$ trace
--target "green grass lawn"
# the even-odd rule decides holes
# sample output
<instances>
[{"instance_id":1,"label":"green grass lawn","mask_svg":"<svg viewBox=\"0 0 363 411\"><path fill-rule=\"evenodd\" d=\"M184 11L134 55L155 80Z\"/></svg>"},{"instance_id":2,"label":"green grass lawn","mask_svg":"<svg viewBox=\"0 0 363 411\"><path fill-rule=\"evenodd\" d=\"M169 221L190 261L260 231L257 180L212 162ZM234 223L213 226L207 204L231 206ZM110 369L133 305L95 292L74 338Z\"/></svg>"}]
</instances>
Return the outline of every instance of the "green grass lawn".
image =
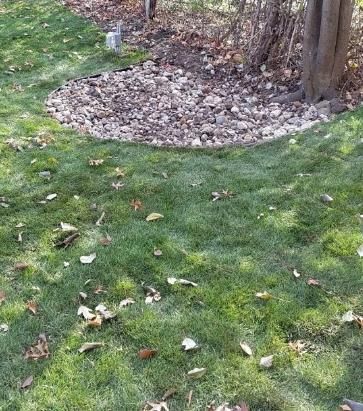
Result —
<instances>
[{"instance_id":1,"label":"green grass lawn","mask_svg":"<svg viewBox=\"0 0 363 411\"><path fill-rule=\"evenodd\" d=\"M95 26L71 14L53 0L0 2L0 195L7 198L0 210L0 289L7 295L0 307L0 322L9 325L9 332L0 332L0 410L139 410L145 400L160 400L166 390L174 386L178 392L167 402L171 411L204 410L207 404L246 401L252 410L335 410L344 397L363 401L363 378L362 332L355 325L341 322L341 316L349 310L362 314L363 264L356 251L363 242L358 215L363 213L363 109L295 137L297 144L289 144L289 137L251 149L235 148L206 151L159 149L139 145L97 141L62 127L45 113L44 104L47 94L70 78L126 66L143 58L139 52L117 59L103 48L104 37ZM91 330L77 314L80 290L89 294L84 304L93 309L101 302L117 314L117 318ZM48 336L50 358L29 362L22 354L43 332ZM62 234L55 230L61 221L77 226L81 238L66 249L53 247ZM146 306L142 282L161 291L161 301ZM200 350L188 353L181 350L182 338L191 337L200 345ZM199 284L196 288L167 284L167 277L185 278ZM81 355L77 349L85 342L104 342L104 347ZM288 347L288 341L304 340L308 351L300 356ZM137 354L141 348L157 348L158 354L150 360L140 360ZM235 196L212 202L211 191L231 190ZM195 367L208 369L202 379L192 380L185 374ZM274 354L273 368L264 369L259 366L260 357ZM91 265L82 265L78 257L96 252L97 258ZM253 349L253 357L244 356L238 342L246 341ZM121 300L130 297L137 302L124 310L117 308ZM144 218L153 211L165 215L160 221L148 222ZM35 316L25 309L28 300L34 300L39 307ZM34 381L29 390L19 390L23 380L32 374ZM261 302L254 294L267 290L274 298ZM5 142L11 138L24 147L23 151L16 151ZM319 201L323 192L335 199L329 206ZM108 232L113 242L105 247L98 240ZM137 212L129 204L135 198L144 204ZM89 159L104 159L102 166L88 166ZM38 203L54 192L58 197L46 204ZM13 269L18 261L30 265L23 271ZM321 287L307 285L308 278L319 279ZM110 186L118 180L126 185L118 191ZM104 211L106 215L102 226L94 225ZM117 178L115 168L121 167L126 176ZM50 180L38 175L41 171L51 171ZM108 293L94 294L94 290L101 285ZM186 399L191 389L193 393L190 409ZM154 248L162 250L162 257L154 257ZM300 279L293 276L294 268L301 273ZM39 140L49 144L40 149Z\"/></svg>"}]
</instances>

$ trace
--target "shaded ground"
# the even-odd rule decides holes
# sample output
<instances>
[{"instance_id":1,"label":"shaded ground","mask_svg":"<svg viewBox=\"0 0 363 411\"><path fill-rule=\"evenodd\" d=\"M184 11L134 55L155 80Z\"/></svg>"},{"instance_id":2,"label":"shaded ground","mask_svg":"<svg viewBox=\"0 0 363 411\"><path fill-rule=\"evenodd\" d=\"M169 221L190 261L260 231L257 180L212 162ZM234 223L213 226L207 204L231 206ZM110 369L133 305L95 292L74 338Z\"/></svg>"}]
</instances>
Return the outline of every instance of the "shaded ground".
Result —
<instances>
[{"instance_id":1,"label":"shaded ground","mask_svg":"<svg viewBox=\"0 0 363 411\"><path fill-rule=\"evenodd\" d=\"M362 261L355 251L363 240L357 215L362 213L362 110L340 117L337 121L296 137L296 145L285 139L250 150L240 148L205 152L162 150L144 146L96 141L63 128L45 113L44 102L49 92L69 78L119 68L143 58L140 54L118 59L103 49L104 37L97 28L70 13L51 0L1 2L0 13L0 155L0 197L5 197L0 208L0 288L6 296L0 307L0 322L9 325L8 332L0 332L0 408L6 410L139 410L145 400L158 399L173 385L179 391L168 403L171 410L186 410L186 395L193 390L190 410L204 410L207 404L246 401L252 410L334 410L344 396L362 400L362 332L352 324L342 324L340 318L348 309L362 314ZM91 331L77 315L80 291L88 292L87 305L92 308L102 302L117 313L117 320ZM24 360L22 352L44 332L49 340L50 358L33 362ZM61 221L78 226L81 238L66 250L53 247L60 234L55 230ZM143 281L161 291L162 300L151 306L144 305ZM180 343L186 335L201 344L201 350L190 355L181 351ZM165 280L171 276L190 279L200 285L196 288L171 287ZM105 342L104 348L81 356L77 349L87 341ZM308 352L300 356L288 348L288 342L299 339L307 343ZM136 356L139 348L158 348L158 356L143 362ZM185 374L194 367L207 367L207 374L200 380L190 381ZM260 357L275 354L274 367L268 370L259 368ZM212 202L211 192L226 190L236 193L233 197ZM239 341L247 341L255 353L251 359L241 355ZM82 267L78 257L96 252L95 263ZM19 390L20 383L31 374L35 380L27 393ZM144 220L150 212L161 212L165 218L153 224ZM126 310L117 309L124 297L133 297L137 302ZM255 293L267 290L274 298L265 302L256 299ZM34 300L39 307L35 317L25 307L27 300ZM319 201L321 193L329 193L335 200L328 206ZM143 209L135 212L129 203L134 199L142 200ZM108 232L113 242L105 248L98 240ZM310 277L320 280L321 288L306 285ZM38 203L53 192L59 196L46 204ZM30 265L24 271L14 270L17 261ZM89 159L103 159L101 166L89 166ZM159 260L153 255L154 247L164 251ZM94 225L104 210L105 216L102 226ZM111 186L117 181L126 186L118 191ZM117 177L116 167L122 167L125 177ZM101 285L108 293L93 293ZM49 170L50 180L38 174ZM303 275L295 280L294 267Z\"/></svg>"}]
</instances>

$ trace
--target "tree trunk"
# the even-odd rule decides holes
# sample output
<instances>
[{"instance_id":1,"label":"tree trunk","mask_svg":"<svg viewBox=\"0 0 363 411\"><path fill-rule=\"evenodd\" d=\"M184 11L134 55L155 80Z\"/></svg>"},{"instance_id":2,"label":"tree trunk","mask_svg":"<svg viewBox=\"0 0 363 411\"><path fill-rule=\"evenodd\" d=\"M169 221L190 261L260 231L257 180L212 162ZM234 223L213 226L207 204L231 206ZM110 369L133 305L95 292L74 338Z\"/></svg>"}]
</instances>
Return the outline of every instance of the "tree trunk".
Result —
<instances>
[{"instance_id":1,"label":"tree trunk","mask_svg":"<svg viewBox=\"0 0 363 411\"><path fill-rule=\"evenodd\" d=\"M305 97L308 102L316 102L322 99L330 99L334 97L338 86L344 72L345 64L347 55L351 23L354 4L354 0L308 0L304 33L303 82Z\"/></svg>"},{"instance_id":2,"label":"tree trunk","mask_svg":"<svg viewBox=\"0 0 363 411\"><path fill-rule=\"evenodd\" d=\"M150 20L154 18L156 14L156 6L157 0L144 0L144 8L145 16L147 20Z\"/></svg>"}]
</instances>

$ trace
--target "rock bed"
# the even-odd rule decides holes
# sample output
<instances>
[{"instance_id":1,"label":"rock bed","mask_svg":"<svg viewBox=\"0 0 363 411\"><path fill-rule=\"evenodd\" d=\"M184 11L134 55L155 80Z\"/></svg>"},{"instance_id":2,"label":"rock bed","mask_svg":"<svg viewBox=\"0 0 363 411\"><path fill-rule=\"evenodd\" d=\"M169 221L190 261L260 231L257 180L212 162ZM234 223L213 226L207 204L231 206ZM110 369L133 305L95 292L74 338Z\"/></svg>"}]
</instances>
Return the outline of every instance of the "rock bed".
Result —
<instances>
[{"instance_id":1,"label":"rock bed","mask_svg":"<svg viewBox=\"0 0 363 411\"><path fill-rule=\"evenodd\" d=\"M287 105L266 102L266 98L251 87L245 87L237 78L227 79L222 82L211 79L204 79L180 69L162 68L149 61L125 71L106 73L99 76L71 81L50 95L46 103L48 112L66 126L88 133L98 138L140 142L158 146L201 147L217 147L236 144L249 145L283 136L288 133L306 129L321 121L326 121L330 113L330 102L323 102L316 106L311 106L297 102ZM266 87L274 87L270 83Z\"/></svg>"}]
</instances>

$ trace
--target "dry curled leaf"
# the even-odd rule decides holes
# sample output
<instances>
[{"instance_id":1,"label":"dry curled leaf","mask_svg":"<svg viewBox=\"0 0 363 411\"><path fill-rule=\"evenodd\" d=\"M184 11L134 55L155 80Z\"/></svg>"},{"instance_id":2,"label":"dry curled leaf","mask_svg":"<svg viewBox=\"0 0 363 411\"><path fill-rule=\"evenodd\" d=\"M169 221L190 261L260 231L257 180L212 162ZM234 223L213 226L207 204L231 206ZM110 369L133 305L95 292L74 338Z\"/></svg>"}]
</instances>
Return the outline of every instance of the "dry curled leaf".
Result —
<instances>
[{"instance_id":1,"label":"dry curled leaf","mask_svg":"<svg viewBox=\"0 0 363 411\"><path fill-rule=\"evenodd\" d=\"M357 250L358 255L361 257L363 257L363 243Z\"/></svg>"},{"instance_id":2,"label":"dry curled leaf","mask_svg":"<svg viewBox=\"0 0 363 411\"><path fill-rule=\"evenodd\" d=\"M139 358L143 360L152 358L153 357L157 354L158 351L154 349L150 349L146 348L148 349L141 349L138 353Z\"/></svg>"},{"instance_id":3,"label":"dry curled leaf","mask_svg":"<svg viewBox=\"0 0 363 411\"><path fill-rule=\"evenodd\" d=\"M140 209L142 209L143 206L141 201L136 199L133 199L130 203L130 204L134 209L134 211L136 211Z\"/></svg>"},{"instance_id":4,"label":"dry curled leaf","mask_svg":"<svg viewBox=\"0 0 363 411\"><path fill-rule=\"evenodd\" d=\"M152 213L150 214L146 217L146 221L150 222L151 221L155 221L163 218L165 217L161 214L157 213Z\"/></svg>"},{"instance_id":5,"label":"dry curled leaf","mask_svg":"<svg viewBox=\"0 0 363 411\"><path fill-rule=\"evenodd\" d=\"M33 376L30 376L26 378L22 383L20 387L21 389L25 389L31 386L33 382Z\"/></svg>"},{"instance_id":6,"label":"dry curled leaf","mask_svg":"<svg viewBox=\"0 0 363 411\"><path fill-rule=\"evenodd\" d=\"M131 298L127 298L127 299L122 300L119 305L119 308L124 308L135 303L135 300Z\"/></svg>"},{"instance_id":7,"label":"dry curled leaf","mask_svg":"<svg viewBox=\"0 0 363 411\"><path fill-rule=\"evenodd\" d=\"M104 343L98 342L92 342L90 343L84 343L78 350L79 353L87 352L95 349L104 346Z\"/></svg>"},{"instance_id":8,"label":"dry curled leaf","mask_svg":"<svg viewBox=\"0 0 363 411\"><path fill-rule=\"evenodd\" d=\"M80 299L85 300L87 298L87 294L84 292L79 292L79 295Z\"/></svg>"},{"instance_id":9,"label":"dry curled leaf","mask_svg":"<svg viewBox=\"0 0 363 411\"><path fill-rule=\"evenodd\" d=\"M220 192L213 192L211 193L212 197L212 201L216 201L221 199L230 198L234 196L234 193L227 190L223 190Z\"/></svg>"},{"instance_id":10,"label":"dry curled leaf","mask_svg":"<svg viewBox=\"0 0 363 411\"><path fill-rule=\"evenodd\" d=\"M103 294L107 293L107 290L101 285L99 285L95 288L94 293L94 294L98 295L99 294Z\"/></svg>"},{"instance_id":11,"label":"dry curled leaf","mask_svg":"<svg viewBox=\"0 0 363 411\"><path fill-rule=\"evenodd\" d=\"M252 356L253 354L252 350L247 343L243 342L240 342L240 346L243 352L249 356Z\"/></svg>"},{"instance_id":12,"label":"dry curled leaf","mask_svg":"<svg viewBox=\"0 0 363 411\"><path fill-rule=\"evenodd\" d=\"M96 257L96 253L93 253L87 256L81 256L80 258L80 262L83 264L90 264L94 261Z\"/></svg>"},{"instance_id":13,"label":"dry curled leaf","mask_svg":"<svg viewBox=\"0 0 363 411\"><path fill-rule=\"evenodd\" d=\"M49 352L48 343L45 334L40 334L36 343L35 343L25 351L24 356L25 359L36 360L41 359L48 358L50 354Z\"/></svg>"},{"instance_id":14,"label":"dry curled leaf","mask_svg":"<svg viewBox=\"0 0 363 411\"><path fill-rule=\"evenodd\" d=\"M38 306L36 302L32 300L31 300L26 303L26 307L31 313L35 315L37 313L38 307Z\"/></svg>"},{"instance_id":15,"label":"dry curled leaf","mask_svg":"<svg viewBox=\"0 0 363 411\"><path fill-rule=\"evenodd\" d=\"M195 368L191 370L186 374L191 378L197 379L200 378L205 375L205 374L207 370L206 368Z\"/></svg>"},{"instance_id":16,"label":"dry curled leaf","mask_svg":"<svg viewBox=\"0 0 363 411\"><path fill-rule=\"evenodd\" d=\"M272 367L273 363L273 359L274 355L269 355L271 356L262 357L260 360L260 366L265 368L269 368Z\"/></svg>"},{"instance_id":17,"label":"dry curled leaf","mask_svg":"<svg viewBox=\"0 0 363 411\"><path fill-rule=\"evenodd\" d=\"M195 341L190 338L186 337L182 342L182 346L184 350L185 351L189 351L194 350L199 348Z\"/></svg>"},{"instance_id":18,"label":"dry curled leaf","mask_svg":"<svg viewBox=\"0 0 363 411\"><path fill-rule=\"evenodd\" d=\"M173 277L169 277L167 280L168 284L172 285L179 284L188 286L197 287L198 285L198 284L188 280L182 279L177 279Z\"/></svg>"},{"instance_id":19,"label":"dry curled leaf","mask_svg":"<svg viewBox=\"0 0 363 411\"><path fill-rule=\"evenodd\" d=\"M77 315L79 316L83 316L83 318L87 320L91 320L95 318L96 316L92 311L92 310L87 307L83 305L82 305L78 308Z\"/></svg>"},{"instance_id":20,"label":"dry curled leaf","mask_svg":"<svg viewBox=\"0 0 363 411\"><path fill-rule=\"evenodd\" d=\"M265 301L267 301L273 298L273 296L269 293L266 291L262 292L257 292L255 295L256 297Z\"/></svg>"},{"instance_id":21,"label":"dry curled leaf","mask_svg":"<svg viewBox=\"0 0 363 411\"><path fill-rule=\"evenodd\" d=\"M89 165L92 166L99 166L103 164L104 160L102 159L90 159L89 161Z\"/></svg>"}]
</instances>

